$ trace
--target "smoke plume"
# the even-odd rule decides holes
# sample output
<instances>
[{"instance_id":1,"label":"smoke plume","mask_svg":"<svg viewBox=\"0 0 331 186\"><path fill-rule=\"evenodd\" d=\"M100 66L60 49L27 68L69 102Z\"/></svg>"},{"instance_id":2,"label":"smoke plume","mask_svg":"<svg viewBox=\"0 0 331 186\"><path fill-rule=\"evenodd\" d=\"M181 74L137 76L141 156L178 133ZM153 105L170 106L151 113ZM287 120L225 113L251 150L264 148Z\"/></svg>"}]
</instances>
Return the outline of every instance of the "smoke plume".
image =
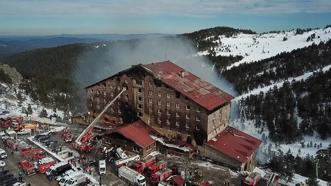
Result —
<instances>
[{"instance_id":1,"label":"smoke plume","mask_svg":"<svg viewBox=\"0 0 331 186\"><path fill-rule=\"evenodd\" d=\"M219 75L213 67L214 65L204 57L195 55L198 53L190 41L177 37L166 37L162 38L146 38L137 40L116 42L96 45L94 49L86 52L80 56L78 66L76 69L74 76L77 84L81 86L82 88L88 85L108 77L120 71L130 67L131 65L144 64L169 60L173 62L196 75L202 79L207 81L218 87L231 95L235 96L236 94L232 85Z\"/></svg>"}]
</instances>

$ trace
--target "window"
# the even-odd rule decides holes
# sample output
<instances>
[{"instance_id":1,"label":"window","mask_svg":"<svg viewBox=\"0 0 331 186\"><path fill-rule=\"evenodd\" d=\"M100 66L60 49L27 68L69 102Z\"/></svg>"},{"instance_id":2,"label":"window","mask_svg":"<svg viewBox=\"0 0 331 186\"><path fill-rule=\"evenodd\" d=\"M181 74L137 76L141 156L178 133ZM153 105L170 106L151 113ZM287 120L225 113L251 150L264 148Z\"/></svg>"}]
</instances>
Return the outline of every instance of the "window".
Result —
<instances>
[{"instance_id":1,"label":"window","mask_svg":"<svg viewBox=\"0 0 331 186\"><path fill-rule=\"evenodd\" d=\"M142 88L139 88L138 91L140 94L142 92Z\"/></svg>"},{"instance_id":2,"label":"window","mask_svg":"<svg viewBox=\"0 0 331 186\"><path fill-rule=\"evenodd\" d=\"M185 128L187 129L191 128L189 126L189 122L186 122L185 124Z\"/></svg>"},{"instance_id":3,"label":"window","mask_svg":"<svg viewBox=\"0 0 331 186\"><path fill-rule=\"evenodd\" d=\"M198 122L200 122L200 119L197 115L196 120Z\"/></svg>"},{"instance_id":4,"label":"window","mask_svg":"<svg viewBox=\"0 0 331 186\"><path fill-rule=\"evenodd\" d=\"M166 113L169 118L170 114L170 113L167 109Z\"/></svg>"},{"instance_id":5,"label":"window","mask_svg":"<svg viewBox=\"0 0 331 186\"><path fill-rule=\"evenodd\" d=\"M161 124L161 119L159 117L157 120L158 124Z\"/></svg>"},{"instance_id":6,"label":"window","mask_svg":"<svg viewBox=\"0 0 331 186\"><path fill-rule=\"evenodd\" d=\"M111 93L111 97L114 97L114 93L112 91Z\"/></svg>"},{"instance_id":7,"label":"window","mask_svg":"<svg viewBox=\"0 0 331 186\"><path fill-rule=\"evenodd\" d=\"M149 104L152 104L153 103L151 98L150 100L149 98Z\"/></svg>"},{"instance_id":8,"label":"window","mask_svg":"<svg viewBox=\"0 0 331 186\"><path fill-rule=\"evenodd\" d=\"M178 121L175 122L176 127L179 127L180 125Z\"/></svg>"},{"instance_id":9,"label":"window","mask_svg":"<svg viewBox=\"0 0 331 186\"><path fill-rule=\"evenodd\" d=\"M186 110L190 110L190 105L186 105Z\"/></svg>"},{"instance_id":10,"label":"window","mask_svg":"<svg viewBox=\"0 0 331 186\"><path fill-rule=\"evenodd\" d=\"M139 101L142 101L142 97L140 95L138 98Z\"/></svg>"},{"instance_id":11,"label":"window","mask_svg":"<svg viewBox=\"0 0 331 186\"><path fill-rule=\"evenodd\" d=\"M202 110L198 107L196 111L196 112L200 112Z\"/></svg>"},{"instance_id":12,"label":"window","mask_svg":"<svg viewBox=\"0 0 331 186\"><path fill-rule=\"evenodd\" d=\"M176 112L176 117L179 118L181 116L177 113Z\"/></svg>"},{"instance_id":13,"label":"window","mask_svg":"<svg viewBox=\"0 0 331 186\"><path fill-rule=\"evenodd\" d=\"M138 108L141 109L142 109L142 104L138 104Z\"/></svg>"},{"instance_id":14,"label":"window","mask_svg":"<svg viewBox=\"0 0 331 186\"><path fill-rule=\"evenodd\" d=\"M170 94L168 92L166 95L168 99L170 98Z\"/></svg>"},{"instance_id":15,"label":"window","mask_svg":"<svg viewBox=\"0 0 331 186\"><path fill-rule=\"evenodd\" d=\"M117 86L117 90L121 90L121 87L119 86Z\"/></svg>"},{"instance_id":16,"label":"window","mask_svg":"<svg viewBox=\"0 0 331 186\"><path fill-rule=\"evenodd\" d=\"M158 106L161 106L161 101L158 101Z\"/></svg>"},{"instance_id":17,"label":"window","mask_svg":"<svg viewBox=\"0 0 331 186\"><path fill-rule=\"evenodd\" d=\"M103 95L106 96L107 94L106 90L105 92L104 90Z\"/></svg>"},{"instance_id":18,"label":"window","mask_svg":"<svg viewBox=\"0 0 331 186\"><path fill-rule=\"evenodd\" d=\"M152 96L153 94L153 92L151 91L149 91L149 96Z\"/></svg>"},{"instance_id":19,"label":"window","mask_svg":"<svg viewBox=\"0 0 331 186\"><path fill-rule=\"evenodd\" d=\"M186 118L187 120L190 119L190 116L186 114Z\"/></svg>"},{"instance_id":20,"label":"window","mask_svg":"<svg viewBox=\"0 0 331 186\"><path fill-rule=\"evenodd\" d=\"M178 92L176 92L176 98L180 98L180 93Z\"/></svg>"},{"instance_id":21,"label":"window","mask_svg":"<svg viewBox=\"0 0 331 186\"><path fill-rule=\"evenodd\" d=\"M137 85L142 85L142 81L138 79L136 80L135 81Z\"/></svg>"},{"instance_id":22,"label":"window","mask_svg":"<svg viewBox=\"0 0 331 186\"><path fill-rule=\"evenodd\" d=\"M99 89L97 92L97 95L101 94L100 93Z\"/></svg>"},{"instance_id":23,"label":"window","mask_svg":"<svg viewBox=\"0 0 331 186\"><path fill-rule=\"evenodd\" d=\"M160 116L161 114L161 110L159 108L157 111Z\"/></svg>"},{"instance_id":24,"label":"window","mask_svg":"<svg viewBox=\"0 0 331 186\"><path fill-rule=\"evenodd\" d=\"M170 107L170 103L168 101L166 104L167 107Z\"/></svg>"},{"instance_id":25,"label":"window","mask_svg":"<svg viewBox=\"0 0 331 186\"><path fill-rule=\"evenodd\" d=\"M176 103L176 107L175 105L176 109L179 109L180 105L179 107L179 104Z\"/></svg>"},{"instance_id":26,"label":"window","mask_svg":"<svg viewBox=\"0 0 331 186\"><path fill-rule=\"evenodd\" d=\"M142 117L144 115L140 112L138 112L138 117Z\"/></svg>"},{"instance_id":27,"label":"window","mask_svg":"<svg viewBox=\"0 0 331 186\"><path fill-rule=\"evenodd\" d=\"M161 97L161 93L159 91L158 93L158 97Z\"/></svg>"},{"instance_id":28,"label":"window","mask_svg":"<svg viewBox=\"0 0 331 186\"><path fill-rule=\"evenodd\" d=\"M169 127L170 123L170 122L167 118L166 123Z\"/></svg>"}]
</instances>

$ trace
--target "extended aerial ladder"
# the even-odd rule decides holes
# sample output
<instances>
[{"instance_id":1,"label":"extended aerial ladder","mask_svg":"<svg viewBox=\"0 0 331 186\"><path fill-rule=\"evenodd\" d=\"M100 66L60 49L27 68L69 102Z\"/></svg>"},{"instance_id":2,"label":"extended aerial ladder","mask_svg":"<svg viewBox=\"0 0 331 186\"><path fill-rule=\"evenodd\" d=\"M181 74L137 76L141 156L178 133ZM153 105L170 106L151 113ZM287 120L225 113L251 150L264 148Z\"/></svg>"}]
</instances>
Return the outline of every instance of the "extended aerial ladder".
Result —
<instances>
[{"instance_id":1,"label":"extended aerial ladder","mask_svg":"<svg viewBox=\"0 0 331 186\"><path fill-rule=\"evenodd\" d=\"M101 117L109 108L121 95L125 90L126 92L126 88L123 88L119 94L112 100L110 101L102 111L92 122L77 138L75 141L79 146L83 146L90 142L90 141L93 137L93 135L92 131L95 124L99 121Z\"/></svg>"}]
</instances>

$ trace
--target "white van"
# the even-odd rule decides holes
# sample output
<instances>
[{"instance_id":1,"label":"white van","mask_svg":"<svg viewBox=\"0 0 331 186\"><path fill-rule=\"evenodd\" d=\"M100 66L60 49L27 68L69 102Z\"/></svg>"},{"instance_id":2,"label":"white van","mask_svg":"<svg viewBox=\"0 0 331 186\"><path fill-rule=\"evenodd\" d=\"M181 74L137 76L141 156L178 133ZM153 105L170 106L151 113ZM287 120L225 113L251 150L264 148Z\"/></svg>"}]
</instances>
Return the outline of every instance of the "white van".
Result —
<instances>
[{"instance_id":1,"label":"white van","mask_svg":"<svg viewBox=\"0 0 331 186\"><path fill-rule=\"evenodd\" d=\"M60 183L58 184L62 186L64 185L70 180L75 179L79 177L82 177L83 175L83 173L79 171L72 173L67 175L60 179L58 183Z\"/></svg>"},{"instance_id":2,"label":"white van","mask_svg":"<svg viewBox=\"0 0 331 186\"><path fill-rule=\"evenodd\" d=\"M87 176L83 174L79 174L81 175L77 175L65 181L65 183L59 183L60 186L72 186L77 185L86 181L87 180Z\"/></svg>"},{"instance_id":3,"label":"white van","mask_svg":"<svg viewBox=\"0 0 331 186\"><path fill-rule=\"evenodd\" d=\"M35 162L34 163L35 168L37 169L40 165L48 163L53 161L55 160L51 157L46 157L44 158L43 158Z\"/></svg>"},{"instance_id":4,"label":"white van","mask_svg":"<svg viewBox=\"0 0 331 186\"><path fill-rule=\"evenodd\" d=\"M5 150L0 148L0 159L4 159L7 158L7 154Z\"/></svg>"},{"instance_id":5,"label":"white van","mask_svg":"<svg viewBox=\"0 0 331 186\"><path fill-rule=\"evenodd\" d=\"M63 178L67 177L72 174L76 172L72 169L71 169L67 171L61 175L60 175L55 179L58 181L59 181Z\"/></svg>"},{"instance_id":6,"label":"white van","mask_svg":"<svg viewBox=\"0 0 331 186\"><path fill-rule=\"evenodd\" d=\"M106 160L99 160L99 171L100 175L105 174L106 174Z\"/></svg>"}]
</instances>

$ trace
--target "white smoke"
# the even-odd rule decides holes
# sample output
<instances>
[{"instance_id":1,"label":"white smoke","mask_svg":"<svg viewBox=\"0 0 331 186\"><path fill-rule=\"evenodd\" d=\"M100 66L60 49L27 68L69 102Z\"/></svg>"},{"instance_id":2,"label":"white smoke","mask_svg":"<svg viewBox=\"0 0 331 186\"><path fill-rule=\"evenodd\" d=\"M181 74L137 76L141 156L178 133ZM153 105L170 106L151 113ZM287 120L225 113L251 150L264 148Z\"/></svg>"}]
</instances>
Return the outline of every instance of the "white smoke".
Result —
<instances>
[{"instance_id":1,"label":"white smoke","mask_svg":"<svg viewBox=\"0 0 331 186\"><path fill-rule=\"evenodd\" d=\"M77 82L82 88L112 75L133 65L140 64L145 64L169 60L190 72L218 87L228 93L234 96L237 95L232 85L219 75L213 67L215 65L208 61L206 57L196 56L197 52L190 41L177 37L167 37L163 38L147 38L138 40L121 42L110 43L106 47L102 47L102 44L91 51L88 51L81 56L80 55L78 66L74 75Z\"/></svg>"}]
</instances>

